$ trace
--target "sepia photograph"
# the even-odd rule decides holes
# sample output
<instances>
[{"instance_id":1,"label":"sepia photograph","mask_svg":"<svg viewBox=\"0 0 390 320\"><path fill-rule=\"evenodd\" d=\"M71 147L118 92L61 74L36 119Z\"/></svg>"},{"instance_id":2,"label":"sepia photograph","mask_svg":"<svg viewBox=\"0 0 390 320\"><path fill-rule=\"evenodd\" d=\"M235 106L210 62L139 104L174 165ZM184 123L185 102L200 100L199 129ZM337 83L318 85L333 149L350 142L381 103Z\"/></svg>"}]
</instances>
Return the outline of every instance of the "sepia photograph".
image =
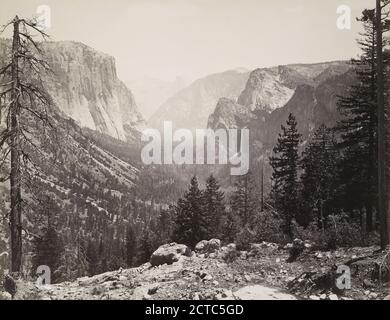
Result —
<instances>
[{"instance_id":1,"label":"sepia photograph","mask_svg":"<svg viewBox=\"0 0 390 320\"><path fill-rule=\"evenodd\" d=\"M7 300L108 300L132 301L142 317L245 316L257 305L244 304L252 300L309 301L390 300L390 0L95 0L0 0L0 307Z\"/></svg>"}]
</instances>

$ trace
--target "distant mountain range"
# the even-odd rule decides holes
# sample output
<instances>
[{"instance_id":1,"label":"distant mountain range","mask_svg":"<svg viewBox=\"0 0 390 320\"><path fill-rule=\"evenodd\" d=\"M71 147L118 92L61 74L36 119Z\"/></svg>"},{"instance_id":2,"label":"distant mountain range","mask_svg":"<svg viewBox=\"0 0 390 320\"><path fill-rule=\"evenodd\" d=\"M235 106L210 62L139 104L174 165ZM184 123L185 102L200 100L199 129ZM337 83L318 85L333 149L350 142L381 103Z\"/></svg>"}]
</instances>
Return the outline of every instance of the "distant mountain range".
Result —
<instances>
[{"instance_id":1,"label":"distant mountain range","mask_svg":"<svg viewBox=\"0 0 390 320\"><path fill-rule=\"evenodd\" d=\"M187 81L183 78L179 77L172 81L166 81L154 78L148 77L144 77L134 80L124 80L125 82L132 91L140 111L145 119L147 120L155 113L162 103L182 89L188 85Z\"/></svg>"}]
</instances>

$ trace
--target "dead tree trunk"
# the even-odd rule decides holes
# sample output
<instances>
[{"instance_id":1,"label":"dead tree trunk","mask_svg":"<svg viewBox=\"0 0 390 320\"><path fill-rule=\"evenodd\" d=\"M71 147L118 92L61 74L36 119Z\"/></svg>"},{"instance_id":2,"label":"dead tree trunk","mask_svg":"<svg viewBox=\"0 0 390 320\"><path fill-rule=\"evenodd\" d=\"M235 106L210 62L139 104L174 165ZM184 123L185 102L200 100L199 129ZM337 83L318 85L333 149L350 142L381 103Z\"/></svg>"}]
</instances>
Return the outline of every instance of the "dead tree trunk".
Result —
<instances>
[{"instance_id":1,"label":"dead tree trunk","mask_svg":"<svg viewBox=\"0 0 390 320\"><path fill-rule=\"evenodd\" d=\"M5 118L6 128L0 132L0 149L5 149L3 161L10 155L10 170L9 174L10 186L10 215L9 220L10 228L11 272L21 272L22 260L22 167L28 170L28 162L30 158L24 149L26 145L36 146L26 134L26 129L29 125L27 118L32 116L38 122L45 126L49 124L48 109L52 103L45 90L39 74L50 69L42 55L42 51L29 33L29 29L35 31L45 39L47 35L44 31L40 30L36 22L16 17L6 25L3 31L9 26L13 26L13 34L11 54L9 61L0 71L0 100L6 102L0 106L0 111L5 111ZM1 166L6 162L2 161Z\"/></svg>"},{"instance_id":2,"label":"dead tree trunk","mask_svg":"<svg viewBox=\"0 0 390 320\"><path fill-rule=\"evenodd\" d=\"M20 146L20 129L19 125L20 111L20 107L19 100L21 92L21 88L19 82L19 45L20 41L19 28L19 19L16 15L13 25L12 66L11 65L12 79L11 104L10 106L11 126L10 125L11 132L10 142L11 154L10 190L11 193L10 198L11 206L10 221L11 243L11 272L19 272L21 268L22 246L22 223L21 219L22 215L21 200L21 189Z\"/></svg>"}]
</instances>

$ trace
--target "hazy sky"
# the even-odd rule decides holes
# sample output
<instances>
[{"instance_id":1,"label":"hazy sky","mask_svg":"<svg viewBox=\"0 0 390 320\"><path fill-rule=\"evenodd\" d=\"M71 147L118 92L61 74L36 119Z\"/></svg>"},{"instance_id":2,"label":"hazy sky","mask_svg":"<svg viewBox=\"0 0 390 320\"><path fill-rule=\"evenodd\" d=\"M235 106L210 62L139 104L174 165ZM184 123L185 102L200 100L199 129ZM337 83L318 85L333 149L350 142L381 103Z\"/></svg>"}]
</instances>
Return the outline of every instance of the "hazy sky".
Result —
<instances>
[{"instance_id":1,"label":"hazy sky","mask_svg":"<svg viewBox=\"0 0 390 320\"><path fill-rule=\"evenodd\" d=\"M124 80L140 78L146 76L169 80L179 76L184 76L191 79L211 73L239 67L253 68L292 63L307 63L351 58L359 53L355 40L360 30L360 25L353 19L352 29L341 31L336 28L337 8L341 4L351 5L353 17L357 17L364 7L373 7L374 0L96 0L92 1L76 0L1 0L0 11L0 24L5 23L17 13L23 16L32 16L39 5L48 5L51 9L51 28L49 32L54 40L74 40L82 42L115 57L119 76Z\"/></svg>"}]
</instances>

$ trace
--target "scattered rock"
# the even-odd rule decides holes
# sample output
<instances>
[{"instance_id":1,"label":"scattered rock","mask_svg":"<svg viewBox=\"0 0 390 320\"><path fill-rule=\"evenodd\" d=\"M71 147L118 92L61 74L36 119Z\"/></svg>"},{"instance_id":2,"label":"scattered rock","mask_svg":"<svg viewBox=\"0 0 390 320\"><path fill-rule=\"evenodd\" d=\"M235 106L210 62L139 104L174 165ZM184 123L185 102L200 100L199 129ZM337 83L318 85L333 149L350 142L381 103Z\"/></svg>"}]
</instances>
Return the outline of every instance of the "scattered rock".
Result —
<instances>
[{"instance_id":1,"label":"scattered rock","mask_svg":"<svg viewBox=\"0 0 390 320\"><path fill-rule=\"evenodd\" d=\"M195 247L195 252L199 253L203 253L207 252L208 242L207 240L201 240L203 241L198 242Z\"/></svg>"},{"instance_id":2,"label":"scattered rock","mask_svg":"<svg viewBox=\"0 0 390 320\"><path fill-rule=\"evenodd\" d=\"M363 282L363 287L366 289L370 288L374 288L375 286L375 285L372 281L368 279L364 279Z\"/></svg>"},{"instance_id":3,"label":"scattered rock","mask_svg":"<svg viewBox=\"0 0 390 320\"><path fill-rule=\"evenodd\" d=\"M106 290L102 287L100 286L97 286L93 287L93 288L91 292L92 295L100 295L104 293L105 291Z\"/></svg>"},{"instance_id":4,"label":"scattered rock","mask_svg":"<svg viewBox=\"0 0 390 320\"><path fill-rule=\"evenodd\" d=\"M0 301L5 300L12 300L12 298L11 294L10 294L7 292L0 292Z\"/></svg>"},{"instance_id":5,"label":"scattered rock","mask_svg":"<svg viewBox=\"0 0 390 320\"><path fill-rule=\"evenodd\" d=\"M295 239L292 244L292 246L289 250L290 255L288 259L287 258L287 262L292 262L296 261L296 260L300 254L304 251L305 247L304 242L300 239Z\"/></svg>"},{"instance_id":6,"label":"scattered rock","mask_svg":"<svg viewBox=\"0 0 390 320\"><path fill-rule=\"evenodd\" d=\"M200 300L200 296L198 292L196 292L195 294L194 292L194 296L193 294L192 300Z\"/></svg>"},{"instance_id":7,"label":"scattered rock","mask_svg":"<svg viewBox=\"0 0 390 320\"><path fill-rule=\"evenodd\" d=\"M320 297L315 295L312 295L308 297L310 298L308 299L313 300L320 300Z\"/></svg>"},{"instance_id":8,"label":"scattered rock","mask_svg":"<svg viewBox=\"0 0 390 320\"><path fill-rule=\"evenodd\" d=\"M245 275L244 277L247 282L250 282L251 281L251 277L249 275Z\"/></svg>"},{"instance_id":9,"label":"scattered rock","mask_svg":"<svg viewBox=\"0 0 390 320\"><path fill-rule=\"evenodd\" d=\"M200 254L210 253L208 254L214 253L221 249L221 241L218 239L212 239L208 241L207 240L203 240L197 243L195 247L195 251Z\"/></svg>"},{"instance_id":10,"label":"scattered rock","mask_svg":"<svg viewBox=\"0 0 390 320\"><path fill-rule=\"evenodd\" d=\"M204 278L203 276L203 281L211 281L213 279L211 275L207 274L209 275L206 275Z\"/></svg>"},{"instance_id":11,"label":"scattered rock","mask_svg":"<svg viewBox=\"0 0 390 320\"><path fill-rule=\"evenodd\" d=\"M142 298L142 300L150 300L151 296L149 294L145 293Z\"/></svg>"},{"instance_id":12,"label":"scattered rock","mask_svg":"<svg viewBox=\"0 0 390 320\"><path fill-rule=\"evenodd\" d=\"M217 294L216 294L214 298L216 299L214 300L221 300L222 299L222 295L219 293Z\"/></svg>"},{"instance_id":13,"label":"scattered rock","mask_svg":"<svg viewBox=\"0 0 390 320\"><path fill-rule=\"evenodd\" d=\"M148 289L148 294L151 295L155 294L159 288L158 284L157 284L153 286Z\"/></svg>"},{"instance_id":14,"label":"scattered rock","mask_svg":"<svg viewBox=\"0 0 390 320\"><path fill-rule=\"evenodd\" d=\"M336 301L334 300L339 300L337 295L333 294L330 294L329 296L329 300Z\"/></svg>"},{"instance_id":15,"label":"scattered rock","mask_svg":"<svg viewBox=\"0 0 390 320\"><path fill-rule=\"evenodd\" d=\"M231 243L226 246L229 250L237 250L236 245L235 243Z\"/></svg>"},{"instance_id":16,"label":"scattered rock","mask_svg":"<svg viewBox=\"0 0 390 320\"><path fill-rule=\"evenodd\" d=\"M220 250L221 246L221 241L218 239L211 239L209 242L209 252L214 252Z\"/></svg>"},{"instance_id":17,"label":"scattered rock","mask_svg":"<svg viewBox=\"0 0 390 320\"><path fill-rule=\"evenodd\" d=\"M171 243L172 244L168 244L160 246L152 255L150 259L150 262L152 266L157 266L165 264L171 264L175 262L180 261L179 260L181 256L185 256L189 257L191 254L191 250L185 245L181 244Z\"/></svg>"},{"instance_id":18,"label":"scattered rock","mask_svg":"<svg viewBox=\"0 0 390 320\"><path fill-rule=\"evenodd\" d=\"M390 300L390 295L389 295L387 296L382 300Z\"/></svg>"},{"instance_id":19,"label":"scattered rock","mask_svg":"<svg viewBox=\"0 0 390 320\"><path fill-rule=\"evenodd\" d=\"M223 290L222 294L222 298L231 298L233 295L232 291L230 290Z\"/></svg>"},{"instance_id":20,"label":"scattered rock","mask_svg":"<svg viewBox=\"0 0 390 320\"><path fill-rule=\"evenodd\" d=\"M369 294L369 298L373 299L377 299L378 298L378 294L373 292Z\"/></svg>"}]
</instances>

